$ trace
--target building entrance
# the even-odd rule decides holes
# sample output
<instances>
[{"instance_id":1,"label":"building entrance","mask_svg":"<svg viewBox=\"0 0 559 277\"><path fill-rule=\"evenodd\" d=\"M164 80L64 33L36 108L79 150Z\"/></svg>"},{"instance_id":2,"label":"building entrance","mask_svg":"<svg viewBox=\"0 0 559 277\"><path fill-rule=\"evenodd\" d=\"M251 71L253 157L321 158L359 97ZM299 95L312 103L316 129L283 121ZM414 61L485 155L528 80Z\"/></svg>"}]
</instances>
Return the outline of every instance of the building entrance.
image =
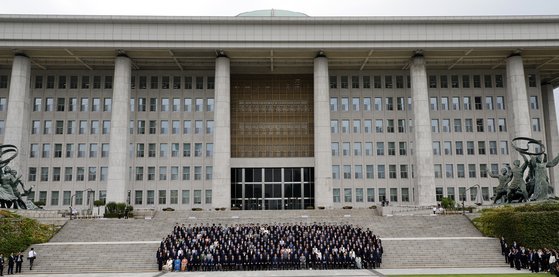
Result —
<instances>
[{"instance_id":1,"label":"building entrance","mask_svg":"<svg viewBox=\"0 0 559 277\"><path fill-rule=\"evenodd\" d=\"M303 209L307 207L314 207L314 168L232 168L231 179L231 209L254 210L284 210Z\"/></svg>"}]
</instances>

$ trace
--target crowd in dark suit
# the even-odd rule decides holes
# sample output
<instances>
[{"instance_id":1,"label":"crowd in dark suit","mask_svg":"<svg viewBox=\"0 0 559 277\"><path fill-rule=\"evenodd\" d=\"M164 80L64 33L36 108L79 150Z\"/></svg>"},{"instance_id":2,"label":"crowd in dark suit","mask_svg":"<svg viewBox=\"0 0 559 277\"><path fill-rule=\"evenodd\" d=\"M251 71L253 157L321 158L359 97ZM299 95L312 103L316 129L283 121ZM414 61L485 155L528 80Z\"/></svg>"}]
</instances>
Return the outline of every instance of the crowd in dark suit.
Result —
<instances>
[{"instance_id":1,"label":"crowd in dark suit","mask_svg":"<svg viewBox=\"0 0 559 277\"><path fill-rule=\"evenodd\" d=\"M543 272L548 272L557 276L559 276L559 265L557 261L559 251L552 249L545 248L541 249L528 249L514 241L510 244L502 237L500 240L502 254L505 258L505 262L509 264L511 268L515 268L518 270L527 269L534 273Z\"/></svg>"},{"instance_id":2,"label":"crowd in dark suit","mask_svg":"<svg viewBox=\"0 0 559 277\"><path fill-rule=\"evenodd\" d=\"M190 271L265 270L316 269L333 269L374 268L381 267L383 250L381 239L375 236L371 230L349 225L334 225L321 223L307 224L252 224L228 226L216 225L183 225L177 223L174 227L173 232L162 240L156 255L159 270Z\"/></svg>"}]
</instances>

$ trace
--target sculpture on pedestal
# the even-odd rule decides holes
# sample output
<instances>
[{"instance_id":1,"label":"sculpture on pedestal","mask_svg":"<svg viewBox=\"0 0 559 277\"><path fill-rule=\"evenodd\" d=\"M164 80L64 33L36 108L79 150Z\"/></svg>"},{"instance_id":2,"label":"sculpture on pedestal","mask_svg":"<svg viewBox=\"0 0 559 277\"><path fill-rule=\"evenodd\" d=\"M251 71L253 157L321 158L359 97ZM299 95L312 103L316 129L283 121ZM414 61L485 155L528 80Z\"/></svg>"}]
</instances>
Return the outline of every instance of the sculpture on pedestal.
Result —
<instances>
[{"instance_id":1,"label":"sculpture on pedestal","mask_svg":"<svg viewBox=\"0 0 559 277\"><path fill-rule=\"evenodd\" d=\"M10 167L6 165L18 155L17 147L13 145L0 145L0 208L25 209L33 209L38 208L30 201L21 198L31 194L32 188L25 190L24 184L21 180L21 175L17 177L17 171L10 168ZM18 189L21 185L22 192Z\"/></svg>"}]
</instances>

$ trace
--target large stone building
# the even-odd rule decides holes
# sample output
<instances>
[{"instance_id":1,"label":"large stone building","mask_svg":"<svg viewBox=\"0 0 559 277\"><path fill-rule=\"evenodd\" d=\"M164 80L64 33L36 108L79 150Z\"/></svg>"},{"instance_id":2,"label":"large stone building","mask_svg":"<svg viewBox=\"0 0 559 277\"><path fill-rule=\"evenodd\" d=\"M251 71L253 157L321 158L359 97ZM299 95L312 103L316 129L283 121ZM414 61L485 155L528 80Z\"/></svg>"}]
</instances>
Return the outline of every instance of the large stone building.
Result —
<instances>
[{"instance_id":1,"label":"large stone building","mask_svg":"<svg viewBox=\"0 0 559 277\"><path fill-rule=\"evenodd\" d=\"M71 205L85 208L94 199L132 203L136 208L175 209L234 207L245 209L297 209L320 206L338 208L344 206L367 207L386 199L396 205L432 205L443 195L472 204L478 184L485 201L489 201L498 182L487 176L518 158L510 139L521 136L541 140L551 157L559 154L559 146L553 90L559 82L559 16L463 17L313 17L285 11L261 11L229 17L59 16L37 15L0 15L0 141L20 147L19 155L13 164L28 186L34 186L34 200L44 200L47 208L64 209ZM550 178L558 192L559 170L550 170Z\"/></svg>"}]
</instances>

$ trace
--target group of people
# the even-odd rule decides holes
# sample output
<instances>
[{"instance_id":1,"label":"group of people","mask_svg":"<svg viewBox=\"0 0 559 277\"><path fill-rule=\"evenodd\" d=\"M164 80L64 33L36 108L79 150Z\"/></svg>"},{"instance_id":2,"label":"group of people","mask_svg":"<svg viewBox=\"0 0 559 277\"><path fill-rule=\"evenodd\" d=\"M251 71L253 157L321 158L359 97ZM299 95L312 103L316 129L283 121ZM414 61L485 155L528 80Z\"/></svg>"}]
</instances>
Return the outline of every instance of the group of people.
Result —
<instances>
[{"instance_id":1,"label":"group of people","mask_svg":"<svg viewBox=\"0 0 559 277\"><path fill-rule=\"evenodd\" d=\"M15 273L21 273L23 263L24 259L24 255L20 252L16 253L17 254L11 253L6 259L1 252L0 255L0 276L3 276L5 264L7 263L7 275L11 275L14 274L14 265L15 267ZM33 267L33 261L37 258L37 254L34 250L34 248L30 248L32 249L28 252L28 256L30 271Z\"/></svg>"},{"instance_id":2,"label":"group of people","mask_svg":"<svg viewBox=\"0 0 559 277\"><path fill-rule=\"evenodd\" d=\"M335 225L323 223L303 224L239 224L228 226L219 224L181 225L177 224L173 227L173 232L162 240L156 254L156 258L159 271L220 271L243 270L282 270L305 269L329 269L376 268L381 266L383 252L382 241L371 230L344 224Z\"/></svg>"},{"instance_id":3,"label":"group of people","mask_svg":"<svg viewBox=\"0 0 559 277\"><path fill-rule=\"evenodd\" d=\"M559 277L559 264L557 259L559 252L555 249L549 249L545 248L541 249L528 249L514 241L510 245L502 236L500 240L502 254L505 258L505 262L509 264L511 268L515 268L518 270L527 269L534 273L543 272L548 272Z\"/></svg>"}]
</instances>

